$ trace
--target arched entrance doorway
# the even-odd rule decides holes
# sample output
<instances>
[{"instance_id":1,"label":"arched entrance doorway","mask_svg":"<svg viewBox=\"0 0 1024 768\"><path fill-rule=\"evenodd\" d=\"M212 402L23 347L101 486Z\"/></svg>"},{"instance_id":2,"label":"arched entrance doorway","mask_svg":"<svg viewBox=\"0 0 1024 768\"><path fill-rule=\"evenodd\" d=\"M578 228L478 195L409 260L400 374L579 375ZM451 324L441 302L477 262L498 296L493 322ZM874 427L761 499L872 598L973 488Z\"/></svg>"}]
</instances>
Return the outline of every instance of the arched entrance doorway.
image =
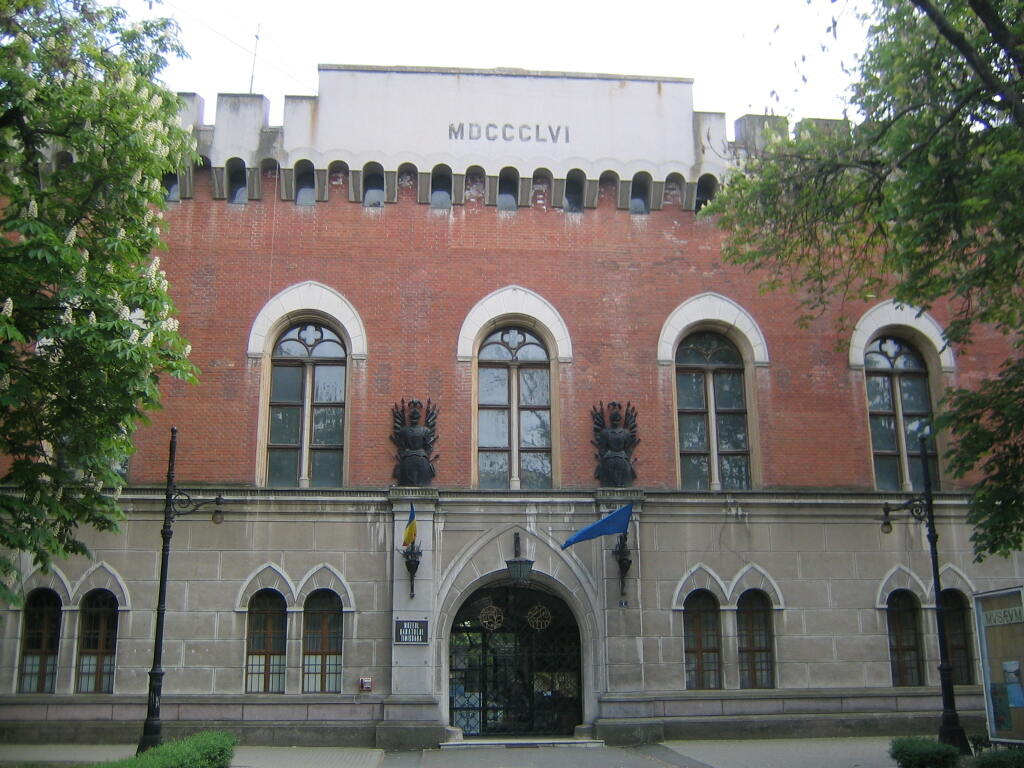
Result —
<instances>
[{"instance_id":1,"label":"arched entrance doorway","mask_svg":"<svg viewBox=\"0 0 1024 768\"><path fill-rule=\"evenodd\" d=\"M530 588L493 585L477 590L462 605L453 622L450 641L450 664L449 699L451 724L462 729L464 736L524 734L570 734L582 720L581 650L579 630L575 618L566 603L553 594Z\"/></svg>"}]
</instances>

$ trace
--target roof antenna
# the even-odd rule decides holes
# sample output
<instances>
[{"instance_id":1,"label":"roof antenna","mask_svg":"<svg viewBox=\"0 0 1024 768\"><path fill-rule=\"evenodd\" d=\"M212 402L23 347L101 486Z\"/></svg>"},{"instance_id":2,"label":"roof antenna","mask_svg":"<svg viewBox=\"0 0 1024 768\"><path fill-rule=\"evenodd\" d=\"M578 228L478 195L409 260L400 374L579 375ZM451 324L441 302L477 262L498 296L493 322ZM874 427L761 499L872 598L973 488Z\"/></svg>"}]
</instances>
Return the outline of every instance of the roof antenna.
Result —
<instances>
[{"instance_id":1,"label":"roof antenna","mask_svg":"<svg viewBox=\"0 0 1024 768\"><path fill-rule=\"evenodd\" d=\"M259 39L260 24L258 24L255 36L256 42L254 46L252 67L250 81L249 94L253 94L253 85L257 52Z\"/></svg>"}]
</instances>

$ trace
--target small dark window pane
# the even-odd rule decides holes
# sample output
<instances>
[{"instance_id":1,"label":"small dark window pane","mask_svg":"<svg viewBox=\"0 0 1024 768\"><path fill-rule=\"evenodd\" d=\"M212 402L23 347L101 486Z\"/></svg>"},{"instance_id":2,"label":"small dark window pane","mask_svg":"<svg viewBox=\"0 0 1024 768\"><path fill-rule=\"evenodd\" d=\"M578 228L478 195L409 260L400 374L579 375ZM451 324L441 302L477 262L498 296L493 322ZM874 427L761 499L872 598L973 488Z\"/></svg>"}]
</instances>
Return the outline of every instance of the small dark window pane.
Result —
<instances>
[{"instance_id":1,"label":"small dark window pane","mask_svg":"<svg viewBox=\"0 0 1024 768\"><path fill-rule=\"evenodd\" d=\"M271 449L268 453L268 484L273 487L293 487L297 485L297 474L299 451L290 449Z\"/></svg>"},{"instance_id":2,"label":"small dark window pane","mask_svg":"<svg viewBox=\"0 0 1024 768\"><path fill-rule=\"evenodd\" d=\"M519 348L516 354L517 359L523 361L548 361L548 356L546 350L538 344L528 343Z\"/></svg>"},{"instance_id":3,"label":"small dark window pane","mask_svg":"<svg viewBox=\"0 0 1024 768\"><path fill-rule=\"evenodd\" d=\"M714 375L715 399L717 410L742 410L745 406L742 374L737 372L716 371Z\"/></svg>"},{"instance_id":4,"label":"small dark window pane","mask_svg":"<svg viewBox=\"0 0 1024 768\"><path fill-rule=\"evenodd\" d=\"M492 343L484 345L481 349L479 356L479 360L484 360L507 361L512 359L512 352L504 346L499 344Z\"/></svg>"},{"instance_id":5,"label":"small dark window pane","mask_svg":"<svg viewBox=\"0 0 1024 768\"><path fill-rule=\"evenodd\" d=\"M930 400L927 385L927 378L912 375L900 377L900 391L904 413L929 413L931 409Z\"/></svg>"},{"instance_id":6,"label":"small dark window pane","mask_svg":"<svg viewBox=\"0 0 1024 768\"><path fill-rule=\"evenodd\" d=\"M302 368L297 366L274 366L272 372L271 400L275 402L290 402L299 403L302 399Z\"/></svg>"},{"instance_id":7,"label":"small dark window pane","mask_svg":"<svg viewBox=\"0 0 1024 768\"><path fill-rule=\"evenodd\" d=\"M870 421L871 429L872 443L876 451L897 451L897 441L895 427L895 419L891 416L871 416Z\"/></svg>"},{"instance_id":8,"label":"small dark window pane","mask_svg":"<svg viewBox=\"0 0 1024 768\"><path fill-rule=\"evenodd\" d=\"M521 454L521 471L520 475L521 487L528 490L539 490L551 488L551 463L550 454L530 452Z\"/></svg>"},{"instance_id":9,"label":"small dark window pane","mask_svg":"<svg viewBox=\"0 0 1024 768\"><path fill-rule=\"evenodd\" d=\"M481 488L490 489L507 489L509 485L509 475L508 454L495 452L479 452L479 483Z\"/></svg>"},{"instance_id":10,"label":"small dark window pane","mask_svg":"<svg viewBox=\"0 0 1024 768\"><path fill-rule=\"evenodd\" d=\"M726 490L744 490L750 488L749 465L747 455L730 455L728 456L721 456L719 462L722 487Z\"/></svg>"},{"instance_id":11,"label":"small dark window pane","mask_svg":"<svg viewBox=\"0 0 1024 768\"><path fill-rule=\"evenodd\" d=\"M891 384L891 379L887 376L874 376L867 376L867 391L868 395L869 409L873 411L892 411L894 407L893 402Z\"/></svg>"},{"instance_id":12,"label":"small dark window pane","mask_svg":"<svg viewBox=\"0 0 1024 768\"><path fill-rule=\"evenodd\" d=\"M543 448L550 447L550 413L544 409L540 411L520 411L520 446L524 448Z\"/></svg>"},{"instance_id":13,"label":"small dark window pane","mask_svg":"<svg viewBox=\"0 0 1024 768\"><path fill-rule=\"evenodd\" d=\"M487 405L508 405L508 376L509 372L507 368L500 368L480 367L479 372L479 403Z\"/></svg>"},{"instance_id":14,"label":"small dark window pane","mask_svg":"<svg viewBox=\"0 0 1024 768\"><path fill-rule=\"evenodd\" d=\"M311 457L312 469L310 483L312 487L340 487L342 483L342 475L341 471L342 455L341 451L314 450Z\"/></svg>"},{"instance_id":15,"label":"small dark window pane","mask_svg":"<svg viewBox=\"0 0 1024 768\"><path fill-rule=\"evenodd\" d=\"M486 409L479 412L479 446L484 447L507 447L509 443L508 414L507 410Z\"/></svg>"},{"instance_id":16,"label":"small dark window pane","mask_svg":"<svg viewBox=\"0 0 1024 768\"><path fill-rule=\"evenodd\" d=\"M682 461L683 488L687 490L706 490L710 487L709 474L709 464L707 455L683 455Z\"/></svg>"},{"instance_id":17,"label":"small dark window pane","mask_svg":"<svg viewBox=\"0 0 1024 768\"><path fill-rule=\"evenodd\" d=\"M897 456L884 456L876 455L874 461L876 485L879 490L886 490L897 491L901 490L901 484L899 470L899 462Z\"/></svg>"},{"instance_id":18,"label":"small dark window pane","mask_svg":"<svg viewBox=\"0 0 1024 768\"><path fill-rule=\"evenodd\" d=\"M546 368L530 368L519 370L519 381L520 385L519 394L520 405L527 406L541 406L550 404L550 374Z\"/></svg>"},{"instance_id":19,"label":"small dark window pane","mask_svg":"<svg viewBox=\"0 0 1024 768\"><path fill-rule=\"evenodd\" d=\"M383 207L385 202L384 185L384 180L382 175L378 174L369 174L364 178L363 203L364 207Z\"/></svg>"},{"instance_id":20,"label":"small dark window pane","mask_svg":"<svg viewBox=\"0 0 1024 768\"><path fill-rule=\"evenodd\" d=\"M345 366L317 365L315 369L313 398L315 403L332 403L344 401L345 378Z\"/></svg>"},{"instance_id":21,"label":"small dark window pane","mask_svg":"<svg viewBox=\"0 0 1024 768\"><path fill-rule=\"evenodd\" d=\"M325 407L321 406L313 409L313 426L312 445L340 445L343 441L343 408L337 407Z\"/></svg>"},{"instance_id":22,"label":"small dark window pane","mask_svg":"<svg viewBox=\"0 0 1024 768\"><path fill-rule=\"evenodd\" d=\"M297 406L272 406L270 410L270 443L274 445L298 445L301 437L301 409Z\"/></svg>"},{"instance_id":23,"label":"small dark window pane","mask_svg":"<svg viewBox=\"0 0 1024 768\"><path fill-rule=\"evenodd\" d=\"M707 421L705 415L701 413L694 414L690 413L684 413L679 416L680 443L683 451L707 451L708 446L707 433Z\"/></svg>"},{"instance_id":24,"label":"small dark window pane","mask_svg":"<svg viewBox=\"0 0 1024 768\"><path fill-rule=\"evenodd\" d=\"M745 414L718 414L716 418L716 426L718 434L718 448L723 451L745 451L747 447L746 424Z\"/></svg>"},{"instance_id":25,"label":"small dark window pane","mask_svg":"<svg viewBox=\"0 0 1024 768\"><path fill-rule=\"evenodd\" d=\"M700 372L690 372L682 371L677 374L677 390L678 408L683 409L701 410L705 409L705 397L704 374Z\"/></svg>"}]
</instances>

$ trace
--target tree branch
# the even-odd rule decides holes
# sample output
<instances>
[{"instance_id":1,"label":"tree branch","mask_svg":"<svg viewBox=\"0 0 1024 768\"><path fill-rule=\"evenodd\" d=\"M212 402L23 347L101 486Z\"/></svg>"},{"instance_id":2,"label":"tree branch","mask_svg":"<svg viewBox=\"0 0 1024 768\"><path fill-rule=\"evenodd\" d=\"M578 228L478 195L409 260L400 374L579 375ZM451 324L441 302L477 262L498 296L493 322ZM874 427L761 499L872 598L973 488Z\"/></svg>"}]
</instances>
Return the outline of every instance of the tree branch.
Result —
<instances>
[{"instance_id":1,"label":"tree branch","mask_svg":"<svg viewBox=\"0 0 1024 768\"><path fill-rule=\"evenodd\" d=\"M993 8L988 0L968 0L968 4L985 26L993 38L1013 62L1020 77L1024 77L1024 56L1021 51L1023 44L1005 24L997 11Z\"/></svg>"},{"instance_id":2,"label":"tree branch","mask_svg":"<svg viewBox=\"0 0 1024 768\"><path fill-rule=\"evenodd\" d=\"M962 33L953 27L945 15L929 0L911 0L909 1L929 18L943 37L962 55L970 67L988 88L997 94L1005 101L1014 121L1024 130L1024 105L1012 87L1000 81L984 62Z\"/></svg>"}]
</instances>

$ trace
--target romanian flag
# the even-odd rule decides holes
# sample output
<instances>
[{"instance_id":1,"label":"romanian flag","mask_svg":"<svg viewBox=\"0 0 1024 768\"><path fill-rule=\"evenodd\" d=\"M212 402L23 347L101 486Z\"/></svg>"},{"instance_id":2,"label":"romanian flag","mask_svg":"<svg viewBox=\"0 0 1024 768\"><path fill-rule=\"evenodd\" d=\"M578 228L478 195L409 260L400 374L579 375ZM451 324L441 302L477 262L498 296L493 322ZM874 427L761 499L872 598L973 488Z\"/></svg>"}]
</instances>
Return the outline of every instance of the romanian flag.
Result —
<instances>
[{"instance_id":1,"label":"romanian flag","mask_svg":"<svg viewBox=\"0 0 1024 768\"><path fill-rule=\"evenodd\" d=\"M417 535L417 531L414 506L410 503L410 511L408 521L405 528L402 543L403 547L408 547L414 543Z\"/></svg>"}]
</instances>

